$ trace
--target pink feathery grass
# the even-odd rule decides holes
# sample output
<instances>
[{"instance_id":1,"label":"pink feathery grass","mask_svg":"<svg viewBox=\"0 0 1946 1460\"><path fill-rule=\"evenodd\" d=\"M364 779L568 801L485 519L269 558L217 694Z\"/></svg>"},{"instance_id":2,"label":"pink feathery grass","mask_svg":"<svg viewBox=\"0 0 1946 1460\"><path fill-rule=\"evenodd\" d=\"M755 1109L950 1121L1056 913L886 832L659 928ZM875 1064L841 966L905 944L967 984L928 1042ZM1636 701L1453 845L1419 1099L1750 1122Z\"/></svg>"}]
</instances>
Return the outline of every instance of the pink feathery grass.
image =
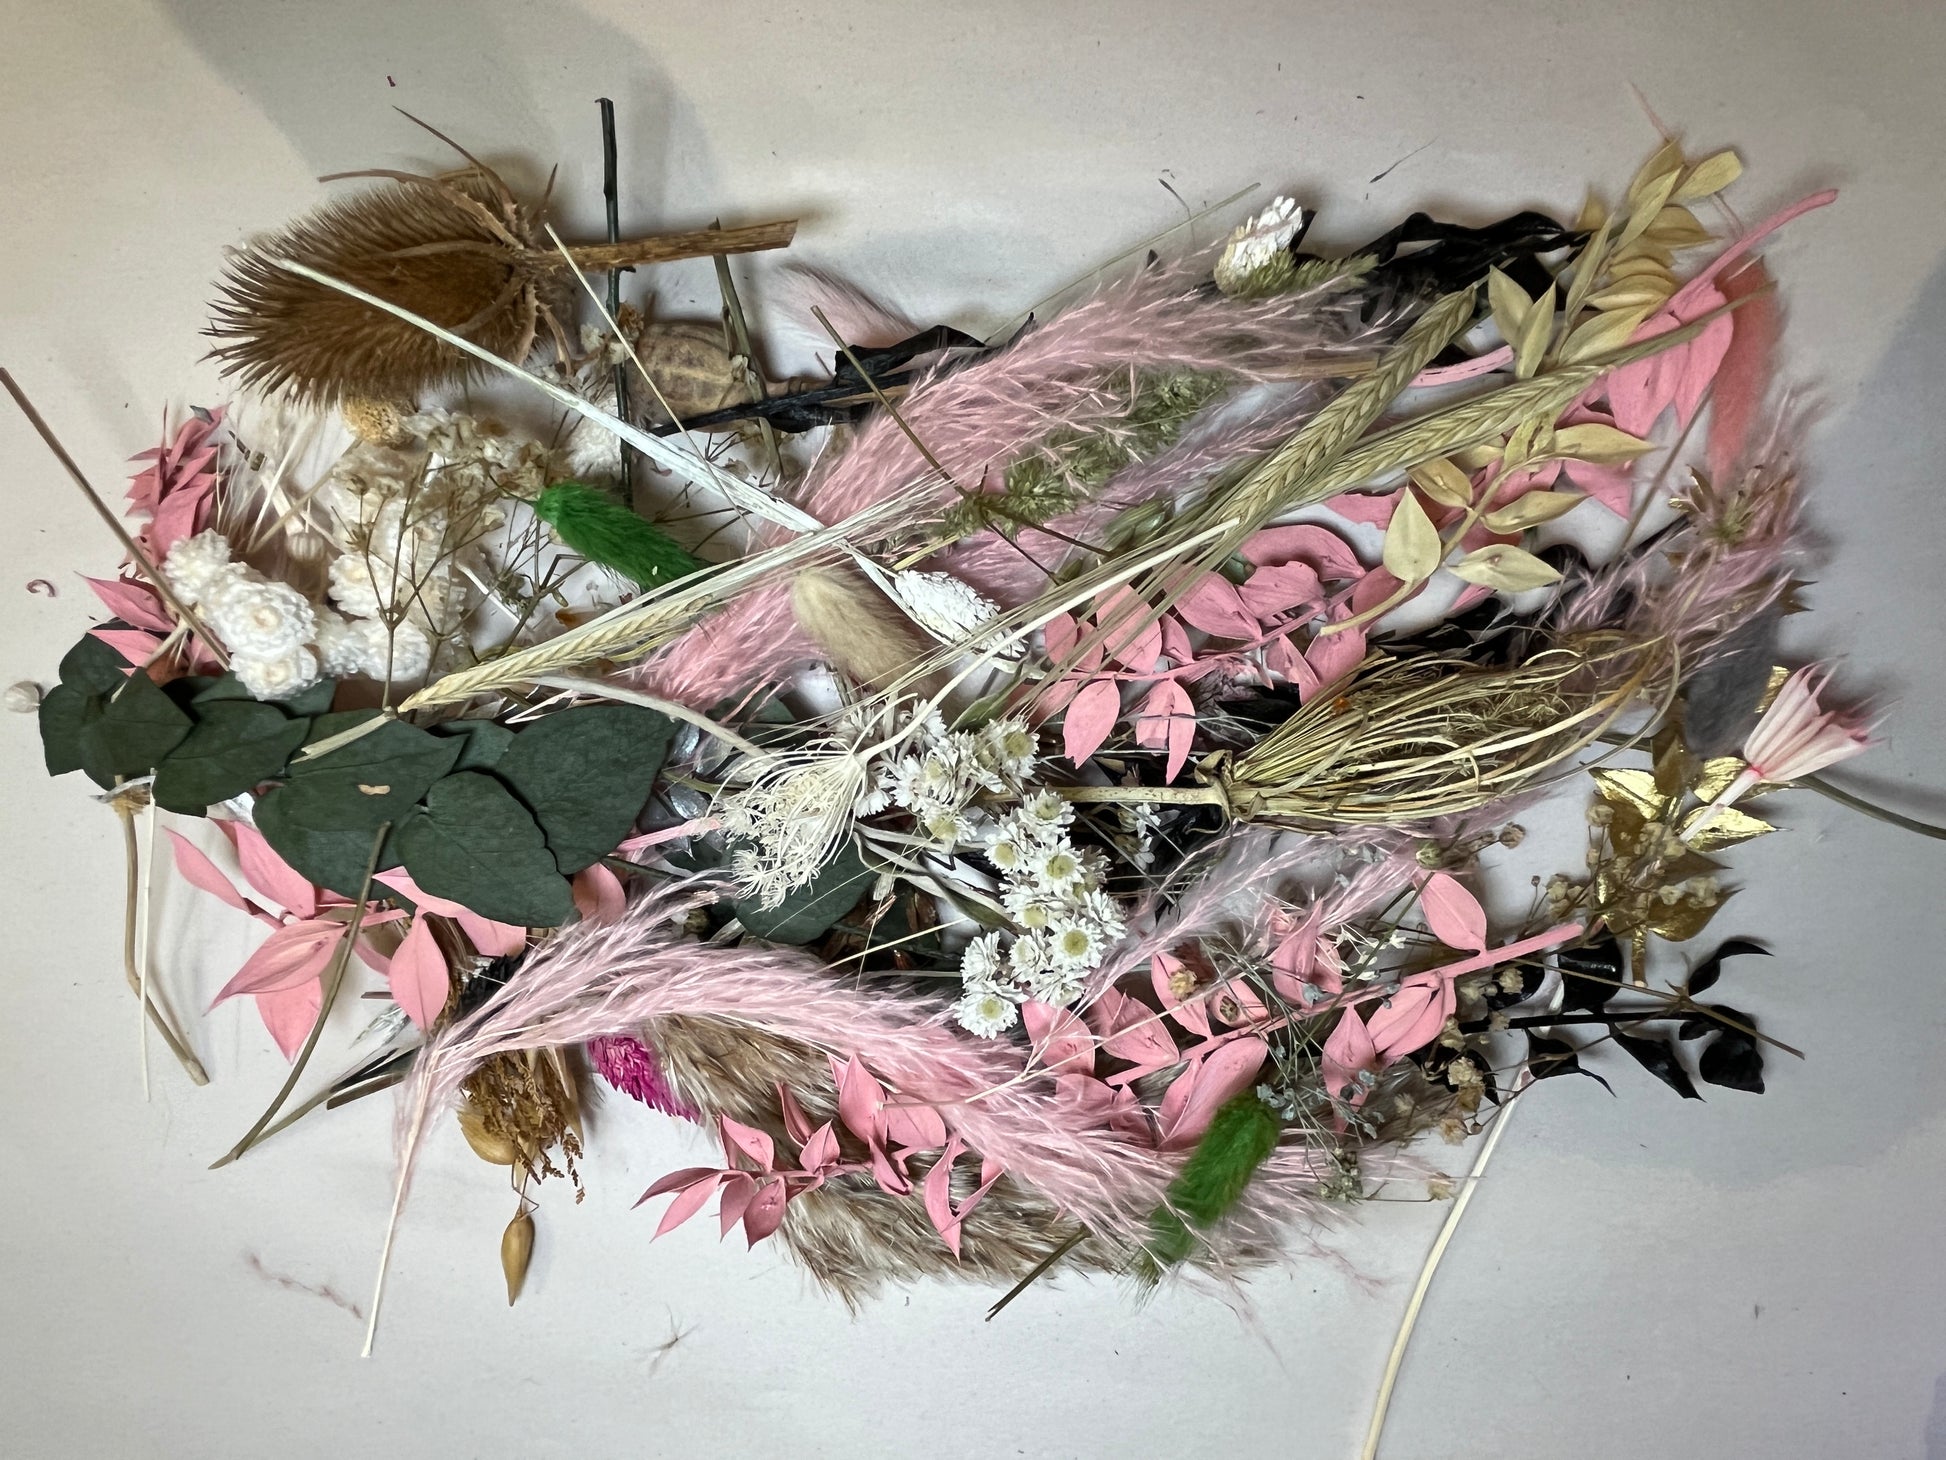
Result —
<instances>
[{"instance_id":1,"label":"pink feathery grass","mask_svg":"<svg viewBox=\"0 0 1946 1460\"><path fill-rule=\"evenodd\" d=\"M796 949L705 946L681 934L681 920L690 908L721 895L721 884L699 877L637 900L618 921L577 924L530 958L503 992L479 1011L436 1035L417 1063L403 1110L401 1192L406 1191L426 1120L451 1105L468 1073L491 1056L630 1033L655 1019L679 1015L709 1016L741 1022L846 1058L855 1055L903 1100L933 1105L966 1142L1096 1232L1130 1244L1138 1242L1170 1176L1170 1159L1115 1131L1078 1128L1056 1101L1051 1077L1021 1077L1020 1052L1007 1043L972 1040L948 1028L945 1006L932 1000L863 992Z\"/></svg>"},{"instance_id":2,"label":"pink feathery grass","mask_svg":"<svg viewBox=\"0 0 1946 1460\"><path fill-rule=\"evenodd\" d=\"M789 588L782 584L769 584L753 589L699 623L640 665L632 675L639 688L703 712L753 685L782 679L792 668L818 658L820 650L797 626L791 610Z\"/></svg>"}]
</instances>

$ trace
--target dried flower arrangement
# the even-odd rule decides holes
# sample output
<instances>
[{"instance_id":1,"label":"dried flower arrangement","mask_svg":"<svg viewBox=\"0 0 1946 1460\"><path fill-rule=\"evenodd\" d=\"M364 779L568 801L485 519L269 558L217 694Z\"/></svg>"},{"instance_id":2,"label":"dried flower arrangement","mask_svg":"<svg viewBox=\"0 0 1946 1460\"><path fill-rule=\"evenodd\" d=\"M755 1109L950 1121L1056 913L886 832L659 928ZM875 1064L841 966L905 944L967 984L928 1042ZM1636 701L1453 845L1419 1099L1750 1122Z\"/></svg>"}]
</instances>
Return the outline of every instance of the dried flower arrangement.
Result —
<instances>
[{"instance_id":1,"label":"dried flower arrangement","mask_svg":"<svg viewBox=\"0 0 1946 1460\"><path fill-rule=\"evenodd\" d=\"M930 1275L1021 1287L1054 1270L1234 1278L1281 1258L1298 1230L1392 1176L1455 1192L1409 1150L1428 1131L1490 1150L1514 1099L1537 1081L1632 1061L1687 1099L1704 1084L1761 1093L1775 1038L1713 994L1729 960L1764 947L1704 936L1733 892L1721 854L1774 828L1752 810L1869 744L1860 716L1828 702L1828 670L1775 665L1775 621L1796 607L1794 417L1772 379L1780 316L1757 246L1828 192L1724 239L1697 216L1740 172L1731 152L1693 161L1669 141L1609 204L1464 228L1420 216L1340 258L1305 251L1308 212L1280 198L1211 250L1147 259L1001 339L906 327L829 280L803 290L844 314L827 380L765 381L725 256L789 242L789 223L568 248L483 165L440 178L396 173L235 257L213 328L240 399L182 421L134 477L125 528L3 373L4 383L123 541L122 570L91 585L113 618L70 649L38 707L48 772L83 771L124 822L129 860L127 971L147 1017L199 1084L191 1041L158 1000L135 909L162 814L179 875L271 931L218 997L251 996L292 1071L228 1161L313 1110L403 1085L397 1221L415 1156L446 1117L518 1193L502 1252L510 1302L523 1284L542 1181L579 1178L582 1092L591 1079L720 1136L723 1162L662 1177L659 1235L715 1202L722 1231L778 1240L844 1300ZM1590 778L1586 865L1536 869L1526 911L1492 919L1469 884L1522 845L1517 814ZM714 254L722 324L650 323L583 271ZM289 1107L357 958L392 999L343 1072ZM561 414L541 430L506 424L452 387L498 375Z\"/></svg>"}]
</instances>

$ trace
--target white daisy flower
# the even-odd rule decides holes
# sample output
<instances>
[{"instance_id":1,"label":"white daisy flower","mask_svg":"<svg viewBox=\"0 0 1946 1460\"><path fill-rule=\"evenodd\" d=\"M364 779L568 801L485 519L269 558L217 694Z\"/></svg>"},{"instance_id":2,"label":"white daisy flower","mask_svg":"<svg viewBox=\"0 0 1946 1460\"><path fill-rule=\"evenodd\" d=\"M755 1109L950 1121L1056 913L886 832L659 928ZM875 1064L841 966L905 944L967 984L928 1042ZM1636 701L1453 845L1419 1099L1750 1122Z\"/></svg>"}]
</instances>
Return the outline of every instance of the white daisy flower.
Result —
<instances>
[{"instance_id":1,"label":"white daisy flower","mask_svg":"<svg viewBox=\"0 0 1946 1460\"><path fill-rule=\"evenodd\" d=\"M1019 1015L1016 1005L996 988L970 989L953 1007L954 1016L960 1025L976 1037L990 1038L998 1035L1017 1024Z\"/></svg>"},{"instance_id":2,"label":"white daisy flower","mask_svg":"<svg viewBox=\"0 0 1946 1460\"><path fill-rule=\"evenodd\" d=\"M316 629L315 612L307 598L289 585L240 575L216 586L204 603L209 625L233 655L264 661L285 660L313 639Z\"/></svg>"},{"instance_id":3,"label":"white daisy flower","mask_svg":"<svg viewBox=\"0 0 1946 1460\"><path fill-rule=\"evenodd\" d=\"M1024 781L1032 772L1037 760L1038 742L1032 729L1020 717L1007 717L990 723L979 733L985 760L1004 777L1015 782Z\"/></svg>"},{"instance_id":4,"label":"white daisy flower","mask_svg":"<svg viewBox=\"0 0 1946 1460\"><path fill-rule=\"evenodd\" d=\"M1036 1001L1059 1007L1071 1004L1078 999L1086 986L1085 976L1078 971L1051 967L1037 976L1029 991Z\"/></svg>"},{"instance_id":5,"label":"white daisy flower","mask_svg":"<svg viewBox=\"0 0 1946 1460\"><path fill-rule=\"evenodd\" d=\"M989 932L971 940L962 953L960 969L962 979L968 986L989 987L998 982L1005 972L1005 952L1000 945L1000 933Z\"/></svg>"},{"instance_id":6,"label":"white daisy flower","mask_svg":"<svg viewBox=\"0 0 1946 1460\"><path fill-rule=\"evenodd\" d=\"M920 816L920 828L927 837L942 846L952 847L971 842L974 837L973 827L968 819L957 809L940 807Z\"/></svg>"},{"instance_id":7,"label":"white daisy flower","mask_svg":"<svg viewBox=\"0 0 1946 1460\"><path fill-rule=\"evenodd\" d=\"M243 566L233 563L231 545L224 535L214 530L207 530L176 542L160 567L173 593L188 607L196 607L219 586L241 575Z\"/></svg>"},{"instance_id":8,"label":"white daisy flower","mask_svg":"<svg viewBox=\"0 0 1946 1460\"><path fill-rule=\"evenodd\" d=\"M332 561L328 571L328 596L345 614L360 618L374 618L381 610L380 596L370 565L361 553L345 553Z\"/></svg>"},{"instance_id":9,"label":"white daisy flower","mask_svg":"<svg viewBox=\"0 0 1946 1460\"><path fill-rule=\"evenodd\" d=\"M1059 841L1041 850L1030 862L1029 872L1037 886L1047 892L1064 893L1084 879L1085 867L1081 856L1063 836Z\"/></svg>"},{"instance_id":10,"label":"white daisy flower","mask_svg":"<svg viewBox=\"0 0 1946 1460\"><path fill-rule=\"evenodd\" d=\"M1043 789L1023 802L1017 813L1023 825L1036 828L1045 833L1071 824L1075 814L1072 805L1051 791Z\"/></svg>"},{"instance_id":11,"label":"white daisy flower","mask_svg":"<svg viewBox=\"0 0 1946 1460\"><path fill-rule=\"evenodd\" d=\"M1018 841L1007 835L1001 835L996 837L986 849L986 854L995 867L1004 873L1018 872L1027 865L1028 853Z\"/></svg>"},{"instance_id":12,"label":"white daisy flower","mask_svg":"<svg viewBox=\"0 0 1946 1460\"><path fill-rule=\"evenodd\" d=\"M1030 984L1052 966L1051 949L1045 937L1040 933L1030 932L1016 939L1007 953L1011 976L1021 982Z\"/></svg>"},{"instance_id":13,"label":"white daisy flower","mask_svg":"<svg viewBox=\"0 0 1946 1460\"><path fill-rule=\"evenodd\" d=\"M244 688L257 700L269 701L289 698L316 682L319 676L319 659L311 649L300 646L276 657L261 657L238 653L232 657L231 668Z\"/></svg>"},{"instance_id":14,"label":"white daisy flower","mask_svg":"<svg viewBox=\"0 0 1946 1460\"><path fill-rule=\"evenodd\" d=\"M1105 946L1099 930L1089 922L1066 918L1051 923L1048 933L1051 960L1055 967L1077 971L1093 968L1099 964Z\"/></svg>"}]
</instances>

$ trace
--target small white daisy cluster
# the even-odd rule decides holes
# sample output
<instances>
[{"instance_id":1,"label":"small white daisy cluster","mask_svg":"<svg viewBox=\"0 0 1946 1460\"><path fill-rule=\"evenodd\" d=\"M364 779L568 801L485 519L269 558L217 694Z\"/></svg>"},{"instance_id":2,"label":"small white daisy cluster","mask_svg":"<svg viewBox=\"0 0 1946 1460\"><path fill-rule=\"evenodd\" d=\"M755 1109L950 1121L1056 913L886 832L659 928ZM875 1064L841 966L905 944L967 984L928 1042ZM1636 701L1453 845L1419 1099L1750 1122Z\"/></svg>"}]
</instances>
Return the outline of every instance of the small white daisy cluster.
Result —
<instances>
[{"instance_id":1,"label":"small white daisy cluster","mask_svg":"<svg viewBox=\"0 0 1946 1460\"><path fill-rule=\"evenodd\" d=\"M1213 280L1221 291L1230 296L1251 297L1273 293L1289 284L1297 269L1288 249L1308 219L1307 213L1291 198L1279 197L1265 210L1236 229L1227 242L1214 269Z\"/></svg>"},{"instance_id":2,"label":"small white daisy cluster","mask_svg":"<svg viewBox=\"0 0 1946 1460\"><path fill-rule=\"evenodd\" d=\"M1075 848L1070 835L1073 807L1049 790L1029 794L1016 809L984 830L985 854L1002 875L1001 902L1021 931L1009 941L994 931L971 941L962 958L961 973L966 992L954 1009L959 1022L972 1033L990 1037L1015 1024L1018 1003L1026 998L1057 1006L1072 1003L1082 992L1087 977L1126 929L1121 911L1102 887L1104 860L1098 852Z\"/></svg>"}]
</instances>

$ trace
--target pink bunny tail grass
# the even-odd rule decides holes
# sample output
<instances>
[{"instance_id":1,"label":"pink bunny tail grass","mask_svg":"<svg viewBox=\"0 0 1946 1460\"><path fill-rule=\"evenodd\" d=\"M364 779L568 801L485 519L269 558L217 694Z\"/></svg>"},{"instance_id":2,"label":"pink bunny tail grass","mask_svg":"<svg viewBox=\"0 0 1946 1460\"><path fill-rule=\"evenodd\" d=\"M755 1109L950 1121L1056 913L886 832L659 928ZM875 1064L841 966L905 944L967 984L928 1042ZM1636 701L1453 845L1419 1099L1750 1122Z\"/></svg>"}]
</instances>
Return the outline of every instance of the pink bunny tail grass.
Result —
<instances>
[{"instance_id":1,"label":"pink bunny tail grass","mask_svg":"<svg viewBox=\"0 0 1946 1460\"><path fill-rule=\"evenodd\" d=\"M672 1087L655 1052L637 1039L628 1035L599 1036L588 1043L587 1050L593 1069L612 1087L662 1113L697 1123L704 1121L701 1113Z\"/></svg>"},{"instance_id":2,"label":"pink bunny tail grass","mask_svg":"<svg viewBox=\"0 0 1946 1460\"><path fill-rule=\"evenodd\" d=\"M752 590L700 622L635 669L633 679L637 687L704 713L753 685L781 680L792 668L818 658L821 651L795 624L788 585L768 585Z\"/></svg>"},{"instance_id":3,"label":"pink bunny tail grass","mask_svg":"<svg viewBox=\"0 0 1946 1460\"><path fill-rule=\"evenodd\" d=\"M971 1146L1104 1238L1133 1246L1170 1177L1170 1160L1112 1131L1077 1129L1055 1102L1052 1081L1043 1075L1023 1079L1018 1051L1008 1043L971 1040L946 1026L944 1008L933 1001L859 991L795 949L706 947L681 933L683 915L721 895L721 883L699 877L637 900L618 921L577 924L533 955L500 995L471 1016L438 1033L421 1056L401 1109L402 1191L407 1187L423 1121L450 1107L469 1072L494 1055L629 1034L656 1019L692 1014L737 1022L847 1058L856 1054L900 1099L934 1106Z\"/></svg>"}]
</instances>

